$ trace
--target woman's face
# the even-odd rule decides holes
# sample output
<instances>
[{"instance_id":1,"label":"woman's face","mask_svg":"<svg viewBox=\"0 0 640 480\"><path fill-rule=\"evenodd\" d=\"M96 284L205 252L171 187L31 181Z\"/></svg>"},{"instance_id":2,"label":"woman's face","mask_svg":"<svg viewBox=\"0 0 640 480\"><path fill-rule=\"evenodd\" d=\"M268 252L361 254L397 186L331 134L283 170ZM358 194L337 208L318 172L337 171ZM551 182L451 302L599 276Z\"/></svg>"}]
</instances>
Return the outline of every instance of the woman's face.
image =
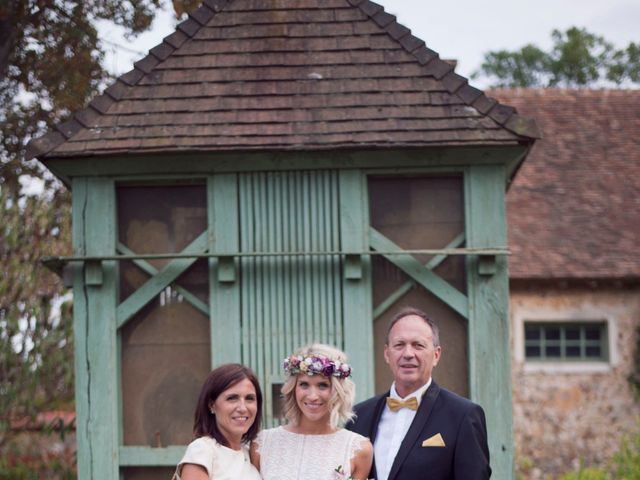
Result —
<instances>
[{"instance_id":1,"label":"woman's face","mask_svg":"<svg viewBox=\"0 0 640 480\"><path fill-rule=\"evenodd\" d=\"M312 422L328 422L330 415L330 401L332 390L331 379L321 375L315 375L311 376L304 374L298 374L295 391L296 402L304 418Z\"/></svg>"},{"instance_id":2,"label":"woman's face","mask_svg":"<svg viewBox=\"0 0 640 480\"><path fill-rule=\"evenodd\" d=\"M217 398L210 406L211 409L215 415L216 422L220 431L230 443L235 443L240 442L242 437L249 429L255 420L257 412L257 396L255 388L249 379L245 378L221 393Z\"/></svg>"}]
</instances>

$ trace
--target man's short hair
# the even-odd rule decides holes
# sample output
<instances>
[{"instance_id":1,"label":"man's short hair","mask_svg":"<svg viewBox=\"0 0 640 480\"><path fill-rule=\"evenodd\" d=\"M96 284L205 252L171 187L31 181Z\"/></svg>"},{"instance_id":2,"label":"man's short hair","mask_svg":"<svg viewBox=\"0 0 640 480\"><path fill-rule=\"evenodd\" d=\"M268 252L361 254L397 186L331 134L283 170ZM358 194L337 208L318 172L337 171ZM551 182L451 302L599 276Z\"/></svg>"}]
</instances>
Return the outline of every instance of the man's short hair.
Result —
<instances>
[{"instance_id":1,"label":"man's short hair","mask_svg":"<svg viewBox=\"0 0 640 480\"><path fill-rule=\"evenodd\" d=\"M439 329L436 323L428 317L426 313L414 307L408 307L402 309L392 317L388 324L385 339L385 344L388 345L389 341L389 333L395 324L402 319L408 316L417 316L423 319L430 327L433 333L433 346L436 347L440 345L439 334Z\"/></svg>"}]
</instances>

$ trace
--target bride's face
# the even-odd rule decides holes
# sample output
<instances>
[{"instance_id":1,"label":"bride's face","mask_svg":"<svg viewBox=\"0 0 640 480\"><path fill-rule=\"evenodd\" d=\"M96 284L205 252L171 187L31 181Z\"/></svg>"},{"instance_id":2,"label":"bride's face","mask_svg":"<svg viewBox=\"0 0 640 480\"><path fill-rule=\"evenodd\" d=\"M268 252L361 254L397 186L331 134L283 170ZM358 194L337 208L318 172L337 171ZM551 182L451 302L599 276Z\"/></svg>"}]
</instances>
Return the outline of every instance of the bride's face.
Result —
<instances>
[{"instance_id":1,"label":"bride's face","mask_svg":"<svg viewBox=\"0 0 640 480\"><path fill-rule=\"evenodd\" d=\"M304 374L299 374L298 376L295 390L296 402L303 416L308 420L313 422L328 421L330 414L330 400L332 388L330 379L321 375L315 375L311 376Z\"/></svg>"}]
</instances>

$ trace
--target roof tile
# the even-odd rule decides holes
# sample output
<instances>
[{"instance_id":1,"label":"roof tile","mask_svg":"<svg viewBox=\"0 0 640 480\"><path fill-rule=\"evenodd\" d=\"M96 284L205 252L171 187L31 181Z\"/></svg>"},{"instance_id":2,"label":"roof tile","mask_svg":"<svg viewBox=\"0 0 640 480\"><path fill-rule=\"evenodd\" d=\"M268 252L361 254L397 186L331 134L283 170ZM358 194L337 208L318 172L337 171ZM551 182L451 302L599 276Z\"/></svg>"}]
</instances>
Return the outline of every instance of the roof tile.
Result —
<instances>
[{"instance_id":1,"label":"roof tile","mask_svg":"<svg viewBox=\"0 0 640 480\"><path fill-rule=\"evenodd\" d=\"M513 253L509 260L510 278L520 280L605 280L638 281L640 277L640 144L637 133L640 129L640 90L611 90L516 89L491 91L491 95L516 107L521 114L537 119L545 135L536 143L514 180L507 195L509 245Z\"/></svg>"},{"instance_id":2,"label":"roof tile","mask_svg":"<svg viewBox=\"0 0 640 480\"><path fill-rule=\"evenodd\" d=\"M207 24L212 18L216 12L208 7L205 3L198 8L193 11L189 16L201 25L203 26Z\"/></svg>"},{"instance_id":3,"label":"roof tile","mask_svg":"<svg viewBox=\"0 0 640 480\"><path fill-rule=\"evenodd\" d=\"M188 19L178 24L177 28L184 33L189 37L193 37L197 33L201 26L196 21L191 18L186 18Z\"/></svg>"},{"instance_id":4,"label":"roof tile","mask_svg":"<svg viewBox=\"0 0 640 480\"><path fill-rule=\"evenodd\" d=\"M453 66L443 61L375 2L348 0L208 0L171 34L85 110L75 114L75 122L60 127L70 138L64 141L54 134L50 141L36 142L30 151L44 157L105 155L119 153L180 152L213 150L278 149L395 148L440 145L511 145L534 141L527 134L535 130L510 109L498 109L492 113L506 128L485 114L495 105L453 71Z\"/></svg>"},{"instance_id":5,"label":"roof tile","mask_svg":"<svg viewBox=\"0 0 640 480\"><path fill-rule=\"evenodd\" d=\"M172 46L176 49L180 48L189 38L185 33L177 29L176 31L164 38L164 42L165 42Z\"/></svg>"}]
</instances>

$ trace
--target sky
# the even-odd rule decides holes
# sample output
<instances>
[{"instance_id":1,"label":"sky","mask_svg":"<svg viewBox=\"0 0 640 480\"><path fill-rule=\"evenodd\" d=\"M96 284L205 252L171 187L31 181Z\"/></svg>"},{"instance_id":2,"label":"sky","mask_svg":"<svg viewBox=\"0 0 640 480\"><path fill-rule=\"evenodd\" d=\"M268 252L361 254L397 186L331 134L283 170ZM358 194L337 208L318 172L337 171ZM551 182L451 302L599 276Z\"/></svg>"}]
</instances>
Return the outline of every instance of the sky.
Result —
<instances>
[{"instance_id":1,"label":"sky","mask_svg":"<svg viewBox=\"0 0 640 480\"><path fill-rule=\"evenodd\" d=\"M411 29L413 34L425 41L427 46L440 54L442 59L454 59L458 61L457 73L467 77L479 67L486 52L501 49L516 50L529 43L533 43L544 49L551 47L551 30L556 29L563 31L572 26L577 26L604 37L618 47L624 47L630 42L640 42L640 0L459 0L455 2L426 0L376 0L388 12L397 16L399 22ZM131 69L134 63L176 29L169 1L165 0L166 9L157 16L151 31L135 39L125 40L117 28L102 24L100 31L101 37L110 41L105 46L108 52L105 65L112 73L121 74ZM475 86L485 88L480 78L471 82ZM116 47L114 43L127 48Z\"/></svg>"}]
</instances>

